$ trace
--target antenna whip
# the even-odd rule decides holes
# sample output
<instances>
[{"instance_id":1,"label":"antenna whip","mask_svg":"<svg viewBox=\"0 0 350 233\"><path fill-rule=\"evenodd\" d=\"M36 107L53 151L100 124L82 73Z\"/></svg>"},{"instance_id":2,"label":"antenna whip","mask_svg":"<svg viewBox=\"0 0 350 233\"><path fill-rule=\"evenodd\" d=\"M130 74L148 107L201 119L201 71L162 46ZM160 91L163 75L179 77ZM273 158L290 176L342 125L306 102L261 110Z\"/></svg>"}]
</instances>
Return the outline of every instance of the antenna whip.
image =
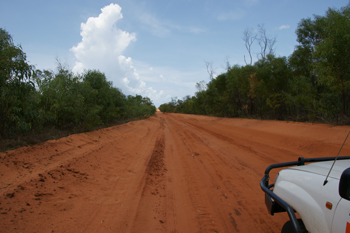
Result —
<instances>
[{"instance_id":1,"label":"antenna whip","mask_svg":"<svg viewBox=\"0 0 350 233\"><path fill-rule=\"evenodd\" d=\"M328 174L326 177L325 182L324 180L323 186L325 186L328 182L328 180L327 180L336 161L344 145L347 140L348 136L349 138L350 130L346 138L345 139L343 144L334 161Z\"/></svg>"}]
</instances>

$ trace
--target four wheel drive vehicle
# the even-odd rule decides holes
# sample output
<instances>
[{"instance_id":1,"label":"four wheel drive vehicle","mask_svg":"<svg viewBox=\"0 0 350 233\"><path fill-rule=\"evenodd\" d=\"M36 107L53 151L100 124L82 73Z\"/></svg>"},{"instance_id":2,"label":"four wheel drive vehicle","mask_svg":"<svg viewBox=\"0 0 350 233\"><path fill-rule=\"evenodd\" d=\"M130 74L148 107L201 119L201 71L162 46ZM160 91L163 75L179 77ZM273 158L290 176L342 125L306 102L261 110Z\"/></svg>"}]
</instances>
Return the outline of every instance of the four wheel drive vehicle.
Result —
<instances>
[{"instance_id":1,"label":"four wheel drive vehicle","mask_svg":"<svg viewBox=\"0 0 350 233\"><path fill-rule=\"evenodd\" d=\"M350 156L346 157L310 158L308 159L300 157L298 161L275 164L268 166L265 171L265 175L260 184L262 189L265 193L265 203L270 214L287 211L290 219L282 228L282 233L292 232L299 233L307 232L328 233L350 233ZM280 171L277 176L274 184L269 184L269 173L272 169L288 167ZM301 217L297 219L295 212Z\"/></svg>"}]
</instances>

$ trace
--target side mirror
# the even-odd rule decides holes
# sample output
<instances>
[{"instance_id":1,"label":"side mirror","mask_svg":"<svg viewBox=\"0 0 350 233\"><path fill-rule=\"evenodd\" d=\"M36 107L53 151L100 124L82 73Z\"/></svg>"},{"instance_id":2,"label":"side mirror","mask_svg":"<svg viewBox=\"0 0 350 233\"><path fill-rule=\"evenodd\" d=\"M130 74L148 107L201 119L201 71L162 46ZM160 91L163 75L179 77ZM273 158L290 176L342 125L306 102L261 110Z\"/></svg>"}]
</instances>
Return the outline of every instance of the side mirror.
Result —
<instances>
[{"instance_id":1,"label":"side mirror","mask_svg":"<svg viewBox=\"0 0 350 233\"><path fill-rule=\"evenodd\" d=\"M340 178L339 187L339 195L343 198L347 200L350 200L350 168L346 168L348 169L344 170Z\"/></svg>"}]
</instances>

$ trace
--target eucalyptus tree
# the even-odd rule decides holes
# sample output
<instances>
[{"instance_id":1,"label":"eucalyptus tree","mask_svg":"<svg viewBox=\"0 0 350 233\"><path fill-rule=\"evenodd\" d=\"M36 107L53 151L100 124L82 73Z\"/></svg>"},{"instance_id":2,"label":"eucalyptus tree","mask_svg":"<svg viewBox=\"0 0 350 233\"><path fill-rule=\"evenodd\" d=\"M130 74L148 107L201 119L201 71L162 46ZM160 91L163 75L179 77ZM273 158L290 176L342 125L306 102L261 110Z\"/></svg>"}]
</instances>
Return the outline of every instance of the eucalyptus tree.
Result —
<instances>
[{"instance_id":1,"label":"eucalyptus tree","mask_svg":"<svg viewBox=\"0 0 350 233\"><path fill-rule=\"evenodd\" d=\"M266 30L264 26L264 24L259 24L257 29L256 30L247 28L244 30L242 39L243 39L245 46L249 55L250 60L249 64L246 60L245 56L244 55L244 60L247 66L248 65L252 65L253 59L252 60L252 55L253 51L252 50L253 44L256 40L257 41L260 48L260 52L258 53L257 54L257 58L260 59L266 59L268 54L274 54L275 46L275 45L277 41L276 37L272 37L268 35Z\"/></svg>"},{"instance_id":2,"label":"eucalyptus tree","mask_svg":"<svg viewBox=\"0 0 350 233\"><path fill-rule=\"evenodd\" d=\"M249 65L252 65L253 60L252 57L252 46L254 42L257 38L255 34L253 33L253 29L247 29L249 28L245 29L243 33L243 37L242 38L245 44L245 48L246 48L249 55L250 60ZM244 60L246 64L247 66L248 64L244 55Z\"/></svg>"}]
</instances>

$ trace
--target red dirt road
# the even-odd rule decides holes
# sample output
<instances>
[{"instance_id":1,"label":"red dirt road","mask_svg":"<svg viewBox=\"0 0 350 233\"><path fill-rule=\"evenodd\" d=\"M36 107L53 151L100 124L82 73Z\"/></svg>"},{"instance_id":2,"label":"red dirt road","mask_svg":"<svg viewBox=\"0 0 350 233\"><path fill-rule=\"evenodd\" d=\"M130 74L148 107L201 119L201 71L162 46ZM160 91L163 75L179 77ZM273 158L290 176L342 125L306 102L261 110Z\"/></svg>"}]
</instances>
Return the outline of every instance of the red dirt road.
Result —
<instances>
[{"instance_id":1,"label":"red dirt road","mask_svg":"<svg viewBox=\"0 0 350 233\"><path fill-rule=\"evenodd\" d=\"M148 119L87 133L78 134L30 147L24 147L0 154L0 232L142 232L146 233L161 232L183 233L206 232L257 232L279 232L288 217L285 213L268 216L264 201L264 196L259 185L265 169L269 164L296 160L299 156L312 157L336 156L350 128L346 126L334 126L314 124L222 118L175 114L159 113ZM341 155L350 155L350 141L344 147Z\"/></svg>"}]
</instances>

